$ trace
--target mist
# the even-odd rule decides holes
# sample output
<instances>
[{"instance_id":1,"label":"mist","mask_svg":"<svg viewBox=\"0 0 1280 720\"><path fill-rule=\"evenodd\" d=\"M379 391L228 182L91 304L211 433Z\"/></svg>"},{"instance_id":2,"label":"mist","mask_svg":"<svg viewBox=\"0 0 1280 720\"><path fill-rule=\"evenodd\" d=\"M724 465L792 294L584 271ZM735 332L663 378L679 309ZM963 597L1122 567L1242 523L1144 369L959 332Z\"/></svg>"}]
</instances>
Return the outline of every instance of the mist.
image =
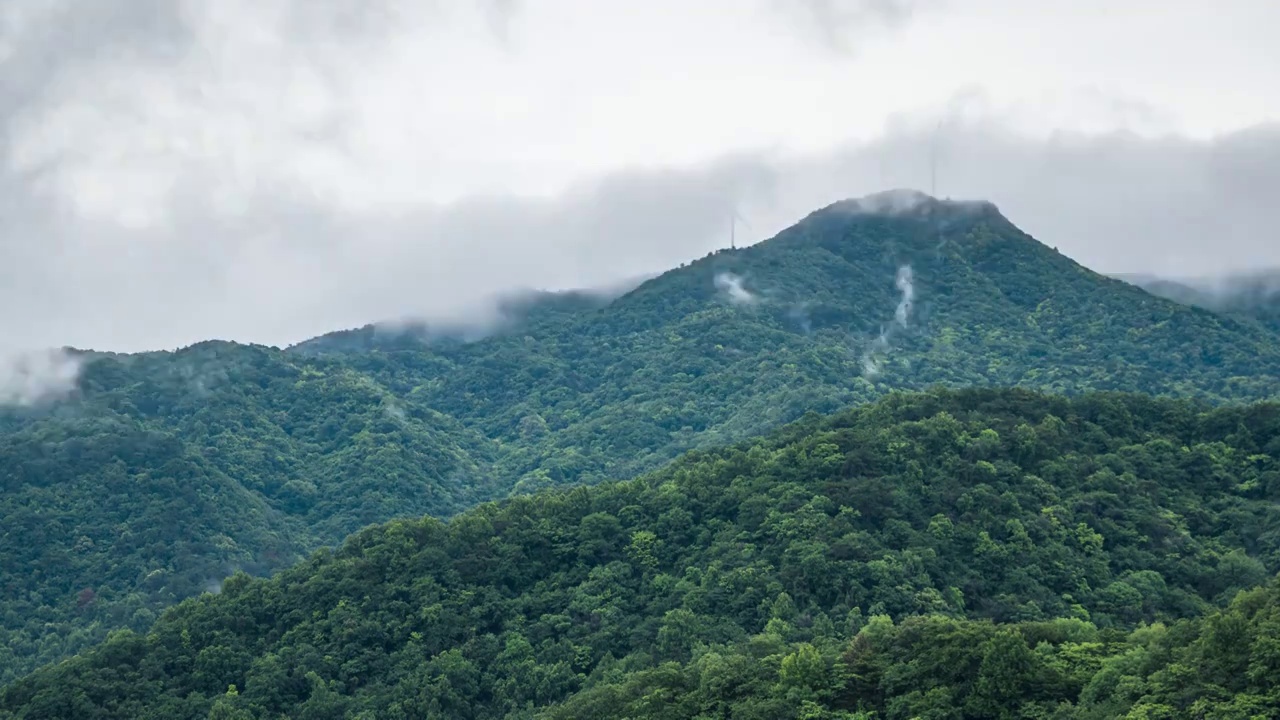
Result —
<instances>
[{"instance_id":1,"label":"mist","mask_svg":"<svg viewBox=\"0 0 1280 720\"><path fill-rule=\"evenodd\" d=\"M899 267L895 280L895 286L901 293L901 299L895 311L895 322L903 328L907 327L910 314L912 310L915 292L913 274L910 265Z\"/></svg>"},{"instance_id":2,"label":"mist","mask_svg":"<svg viewBox=\"0 0 1280 720\"><path fill-rule=\"evenodd\" d=\"M913 272L909 264L898 267L894 283L900 294L899 302L895 308L892 322L882 327L878 336L867 346L860 359L864 377L872 378L880 374L886 358L892 348L893 339L897 332L908 327L915 297L915 284Z\"/></svg>"},{"instance_id":3,"label":"mist","mask_svg":"<svg viewBox=\"0 0 1280 720\"><path fill-rule=\"evenodd\" d=\"M733 273L723 272L717 274L714 278L714 285L727 296L731 303L739 305L747 305L756 302L757 297L743 286L743 279Z\"/></svg>"},{"instance_id":4,"label":"mist","mask_svg":"<svg viewBox=\"0 0 1280 720\"><path fill-rule=\"evenodd\" d=\"M33 351L5 351L0 348L0 405L32 406L55 400L70 394L76 389L81 366L81 359L64 349L53 349Z\"/></svg>"}]
</instances>

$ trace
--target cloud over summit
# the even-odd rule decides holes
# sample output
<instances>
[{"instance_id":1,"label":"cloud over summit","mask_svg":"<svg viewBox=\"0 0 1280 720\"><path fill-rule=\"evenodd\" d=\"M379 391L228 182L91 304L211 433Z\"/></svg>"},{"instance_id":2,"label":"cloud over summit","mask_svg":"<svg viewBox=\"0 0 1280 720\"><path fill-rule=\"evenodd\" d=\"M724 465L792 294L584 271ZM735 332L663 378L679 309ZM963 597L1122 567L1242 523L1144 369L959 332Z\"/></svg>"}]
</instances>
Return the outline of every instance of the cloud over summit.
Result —
<instances>
[{"instance_id":1,"label":"cloud over summit","mask_svg":"<svg viewBox=\"0 0 1280 720\"><path fill-rule=\"evenodd\" d=\"M1173 272L1280 264L1273 198L1280 196L1280 129L1259 113L1221 133L1127 133L1162 113L1124 88L1097 91L1096 112L1059 132L1035 124L1045 106L970 102L939 125L937 109L957 97L1006 97L1015 77L946 75L984 70L984 58L951 53L951 34L977 33L983 44L1018 41L1019 34L980 35L996 3L813 0L803 4L709 2L680 12L674 2L604 8L592 3L491 1L486 5L334 0L206 3L110 0L88 4L46 0L0 8L0 106L5 120L0 149L0 322L14 347L162 348L214 337L285 344L330 330L408 315L463 316L482 298L517 287L554 288L606 284L665 269L727 244L727 221L735 207L750 224L738 242L765 238L820 206L893 188L929 188L929 148L937 146L939 196L989 200L1035 236L1099 270ZM856 52L832 53L813 25L822 18ZM1223 81L1223 104L1251 76L1247 68ZM1008 23L1035 22L1010 8ZM1215 20L1196 21L1211 38ZM671 52L654 53L659 37Z\"/></svg>"}]
</instances>

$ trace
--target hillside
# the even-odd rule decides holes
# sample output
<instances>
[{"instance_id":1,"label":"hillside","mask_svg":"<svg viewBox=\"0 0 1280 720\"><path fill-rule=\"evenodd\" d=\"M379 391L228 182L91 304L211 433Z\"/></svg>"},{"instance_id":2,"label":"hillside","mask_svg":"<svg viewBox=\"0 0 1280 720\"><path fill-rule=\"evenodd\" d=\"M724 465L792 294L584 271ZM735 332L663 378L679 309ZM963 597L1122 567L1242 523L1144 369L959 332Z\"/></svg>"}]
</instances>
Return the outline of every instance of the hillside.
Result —
<instances>
[{"instance_id":1,"label":"hillside","mask_svg":"<svg viewBox=\"0 0 1280 720\"><path fill-rule=\"evenodd\" d=\"M634 477L694 448L717 447L773 429L810 411L831 412L901 389L952 386L1017 385L1054 391L1127 390L1224 402L1272 397L1280 371L1280 337L1251 321L1177 304L1090 271L1019 231L990 204L943 202L895 193L824 207L765 243L711 255L648 280L623 294L575 293L518 296L480 325L372 327L325 336L286 350L212 341L174 352L96 356L86 364L75 395L52 406L0 410L1 551L23 560L0 568L0 671L0 683L102 637L120 622L141 631L157 609L209 586L236 568L266 573L319 546L335 545L360 527L398 517L449 516L482 501L542 488ZM32 576L27 567L39 557L52 558L44 574ZM123 465L112 459L119 447L131 448Z\"/></svg>"},{"instance_id":2,"label":"hillside","mask_svg":"<svg viewBox=\"0 0 1280 720\"><path fill-rule=\"evenodd\" d=\"M899 394L828 418L811 416L770 436L712 452L696 452L643 479L539 494L482 506L450 520L399 521L360 532L336 552L324 551L266 581L237 574L217 594L186 601L164 615L147 635L120 633L85 655L39 672L0 692L0 718L348 717L553 718L869 718L954 717L1112 718L1273 716L1280 708L1274 636L1280 627L1280 585L1237 594L1268 580L1280 565L1280 405L1208 409L1189 402L1110 394L1068 399L1015 390Z\"/></svg>"},{"instance_id":3,"label":"hillside","mask_svg":"<svg viewBox=\"0 0 1280 720\"><path fill-rule=\"evenodd\" d=\"M1271 398L1277 391L1269 376L1280 369L1280 337L1247 323L1153 297L1125 283L1093 273L1022 233L989 204L946 203L921 197L909 210L885 214L874 199L839 203L814 213L771 240L743 250L723 251L650 280L606 305L520 325L476 343L446 342L372 327L317 339L293 349L297 353L337 352L371 375L396 378L398 391L503 443L495 475L519 480L522 489L636 474L693 447L714 446L775 427L810 410L828 411L877 397L890 388L923 388L933 384L1026 386L1056 391L1127 390L1219 400ZM899 273L910 279L911 302L904 305ZM356 337L358 352L342 353Z\"/></svg>"},{"instance_id":4,"label":"hillside","mask_svg":"<svg viewBox=\"0 0 1280 720\"><path fill-rule=\"evenodd\" d=\"M146 628L159 610L180 599L210 589L238 569L259 573L286 566L320 545L334 543L362 526L396 516L454 512L492 495L474 482L452 482L452 477L476 477L475 461L486 459L483 441L440 414L404 408L377 381L341 365L293 363L278 350L221 343L205 343L173 353L102 357L85 366L77 399L52 407L12 409L0 414L7 426L0 441L0 579L0 684L41 663L56 660L119 627Z\"/></svg>"},{"instance_id":5,"label":"hillside","mask_svg":"<svg viewBox=\"0 0 1280 720\"><path fill-rule=\"evenodd\" d=\"M1154 294L1183 304L1201 307L1232 316L1252 319L1275 331L1280 331L1280 269L1248 273L1229 274L1223 277L1176 280L1146 275L1131 275L1119 277Z\"/></svg>"}]
</instances>

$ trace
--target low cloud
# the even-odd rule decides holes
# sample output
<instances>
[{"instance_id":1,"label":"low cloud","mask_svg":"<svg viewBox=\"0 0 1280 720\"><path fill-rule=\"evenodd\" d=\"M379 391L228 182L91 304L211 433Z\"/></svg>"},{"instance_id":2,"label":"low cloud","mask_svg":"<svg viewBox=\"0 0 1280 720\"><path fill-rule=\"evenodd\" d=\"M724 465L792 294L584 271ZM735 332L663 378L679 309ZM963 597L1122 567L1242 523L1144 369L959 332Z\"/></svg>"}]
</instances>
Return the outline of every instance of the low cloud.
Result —
<instances>
[{"instance_id":1,"label":"low cloud","mask_svg":"<svg viewBox=\"0 0 1280 720\"><path fill-rule=\"evenodd\" d=\"M869 378L880 375L883 363L891 349L893 338L900 329L905 329L909 326L910 318L914 306L915 290L915 282L912 269L908 264L899 267L895 277L895 286L900 292L899 304L895 307L893 322L882 328L878 336L865 349L861 358L864 376Z\"/></svg>"},{"instance_id":2,"label":"low cloud","mask_svg":"<svg viewBox=\"0 0 1280 720\"><path fill-rule=\"evenodd\" d=\"M901 293L901 299L895 310L895 323L904 328L908 327L909 318L913 308L915 293L913 272L910 266L906 265L899 268L895 278L895 286Z\"/></svg>"},{"instance_id":3,"label":"low cloud","mask_svg":"<svg viewBox=\"0 0 1280 720\"><path fill-rule=\"evenodd\" d=\"M63 348L37 351L0 351L0 405L32 406L64 397L76 389L82 360Z\"/></svg>"},{"instance_id":4,"label":"low cloud","mask_svg":"<svg viewBox=\"0 0 1280 720\"><path fill-rule=\"evenodd\" d=\"M721 272L714 277L714 285L726 295L731 303L739 305L748 305L756 302L756 296L744 288L742 278L730 272Z\"/></svg>"},{"instance_id":5,"label":"low cloud","mask_svg":"<svg viewBox=\"0 0 1280 720\"><path fill-rule=\"evenodd\" d=\"M151 229L133 229L54 211L37 199L23 204L21 189L7 197L12 207L0 270L0 320L16 343L25 347L68 344L109 349L165 348L213 337L282 344L331 330L399 316L463 318L487 297L516 287L569 288L608 284L663 270L727 245L724 212L735 204L751 221L751 234L740 233L739 245L770 236L818 207L891 187L919 186L927 176L923 134L901 129L879 140L816 157L741 155L698 166L622 172L575 186L555 198L483 197L396 213L345 212L320 201L263 193L241 213L221 213L216 207L176 204L172 220ZM955 131L939 194L991 200L1013 221L1047 244L1100 271L1181 275L1280 265L1275 197L1280 197L1280 128L1268 125L1206 141L1116 136L1028 139L990 122Z\"/></svg>"},{"instance_id":6,"label":"low cloud","mask_svg":"<svg viewBox=\"0 0 1280 720\"><path fill-rule=\"evenodd\" d=\"M1015 224L1098 271L1181 275L1279 265L1280 125L1264 125L1206 140L1120 133L1033 136L995 115L968 112L939 126L936 117L894 119L876 136L817 153L752 150L694 162L675 150L661 162L650 158L656 148L689 146L702 153L701 133L725 134L734 126L701 127L695 111L660 118L678 128L666 136L635 120L628 88L609 87L612 114L598 124L578 95L555 95L559 85L594 88L600 77L583 74L539 89L552 94L535 102L519 92L525 69L501 48L477 49L456 39L511 31L510 43L553 36L514 32L534 21L529 3L493 0L487 6L342 0L196 3L49 0L5 5L0 12L0 112L8 120L0 137L0 321L8 348L81 347L112 350L166 349L214 338L283 345L325 332L392 318L467 319L488 312L486 299L514 288L562 289L610 285L670 268L729 245L726 219L735 208L751 225L738 229L739 246L768 237L819 207L893 188L929 189L931 148L936 147L938 196L993 201ZM807 3L799 12L885 28L902 24L907 3ZM504 98L502 111L454 116L438 97L477 107L476 95ZM592 164L598 148L620 148L615 169ZM31 397L26 380L8 379L10 397ZM532 129L546 129L546 142L528 142ZM700 47L699 33L685 32L688 47ZM627 64L637 84L652 79ZM704 85L680 86L694 100ZM737 109L778 103L765 97ZM730 28L706 14L707 27Z\"/></svg>"}]
</instances>

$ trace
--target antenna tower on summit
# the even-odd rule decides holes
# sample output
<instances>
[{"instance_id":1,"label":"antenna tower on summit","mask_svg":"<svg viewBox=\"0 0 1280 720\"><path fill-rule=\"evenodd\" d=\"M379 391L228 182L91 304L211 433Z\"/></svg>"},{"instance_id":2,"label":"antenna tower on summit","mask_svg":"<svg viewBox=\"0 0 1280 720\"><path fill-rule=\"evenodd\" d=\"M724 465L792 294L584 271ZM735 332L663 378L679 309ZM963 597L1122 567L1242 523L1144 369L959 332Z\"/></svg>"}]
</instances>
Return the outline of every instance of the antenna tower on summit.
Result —
<instances>
[{"instance_id":1,"label":"antenna tower on summit","mask_svg":"<svg viewBox=\"0 0 1280 720\"><path fill-rule=\"evenodd\" d=\"M748 227L750 227L750 225L738 212L735 205L731 210L730 225L730 246L731 250L736 250L736 226L738 222L741 222Z\"/></svg>"},{"instance_id":2,"label":"antenna tower on summit","mask_svg":"<svg viewBox=\"0 0 1280 720\"><path fill-rule=\"evenodd\" d=\"M929 154L931 187L930 194L934 201L930 206L930 215L934 221L938 244L935 250L939 255L948 243L943 233L943 226L937 215L940 209L938 201L937 188L937 157L938 143L943 120L940 119L931 138Z\"/></svg>"},{"instance_id":3,"label":"antenna tower on summit","mask_svg":"<svg viewBox=\"0 0 1280 720\"><path fill-rule=\"evenodd\" d=\"M942 124L942 120L939 120L931 139L930 146L930 162L931 184L930 196L937 198L936 182L937 178L937 148L938 138Z\"/></svg>"}]
</instances>

